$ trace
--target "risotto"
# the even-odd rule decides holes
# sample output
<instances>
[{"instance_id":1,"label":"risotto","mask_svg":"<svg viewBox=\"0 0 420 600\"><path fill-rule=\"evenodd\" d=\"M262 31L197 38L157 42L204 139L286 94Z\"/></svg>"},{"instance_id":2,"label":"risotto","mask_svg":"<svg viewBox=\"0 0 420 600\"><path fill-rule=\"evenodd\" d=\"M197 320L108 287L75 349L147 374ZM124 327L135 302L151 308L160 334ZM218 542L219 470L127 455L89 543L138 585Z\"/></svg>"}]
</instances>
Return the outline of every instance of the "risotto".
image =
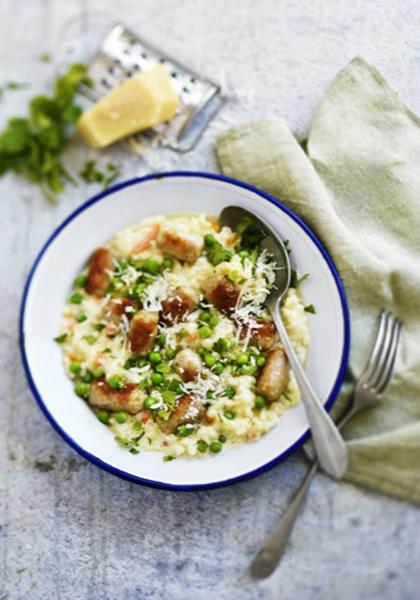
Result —
<instances>
[{"instance_id":1,"label":"risotto","mask_svg":"<svg viewBox=\"0 0 420 600\"><path fill-rule=\"evenodd\" d=\"M143 450L164 451L166 461L181 455L195 457L219 452L229 445L256 440L273 426L284 411L299 402L299 393L270 315L263 305L274 284L276 266L268 252L260 248L261 232L246 220L234 231L227 227L220 228L217 220L205 215L189 214L152 217L117 233L108 243L94 251L86 267L76 278L64 312L58 341L62 347L66 371L74 383L75 393L86 401L102 423L113 431L116 441L134 455ZM309 341L307 315L297 287L289 288L282 307L283 319L299 359L304 362Z\"/></svg>"}]
</instances>

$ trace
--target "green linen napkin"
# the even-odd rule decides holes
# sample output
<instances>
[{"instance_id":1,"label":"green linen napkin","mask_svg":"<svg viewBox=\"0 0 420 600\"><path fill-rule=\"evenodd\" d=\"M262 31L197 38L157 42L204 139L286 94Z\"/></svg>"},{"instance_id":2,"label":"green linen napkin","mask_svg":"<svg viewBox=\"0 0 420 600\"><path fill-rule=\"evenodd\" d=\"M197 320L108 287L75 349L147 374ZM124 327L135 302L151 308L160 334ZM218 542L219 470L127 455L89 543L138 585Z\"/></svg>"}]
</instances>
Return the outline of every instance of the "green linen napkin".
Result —
<instances>
[{"instance_id":1,"label":"green linen napkin","mask_svg":"<svg viewBox=\"0 0 420 600\"><path fill-rule=\"evenodd\" d=\"M399 315L404 323L401 347L396 372L381 404L354 417L344 430L350 458L346 479L420 503L420 191L420 120L401 101L377 70L360 58L354 58L336 77L317 110L309 133L305 153L284 122L276 119L266 119L233 128L217 139L217 155L224 174L254 184L282 200L306 221L327 247L341 274L350 304L352 341L349 376L340 398L341 403L348 397L351 383L361 371L372 345L380 309L384 307Z\"/></svg>"}]
</instances>

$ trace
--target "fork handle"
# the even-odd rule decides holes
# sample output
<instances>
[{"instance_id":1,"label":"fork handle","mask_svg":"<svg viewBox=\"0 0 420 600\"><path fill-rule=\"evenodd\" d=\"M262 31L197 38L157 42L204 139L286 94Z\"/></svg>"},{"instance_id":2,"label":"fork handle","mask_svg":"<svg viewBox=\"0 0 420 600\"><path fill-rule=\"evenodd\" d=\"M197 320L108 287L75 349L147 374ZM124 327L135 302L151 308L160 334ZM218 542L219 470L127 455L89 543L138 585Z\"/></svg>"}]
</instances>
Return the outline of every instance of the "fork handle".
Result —
<instances>
[{"instance_id":1,"label":"fork handle","mask_svg":"<svg viewBox=\"0 0 420 600\"><path fill-rule=\"evenodd\" d=\"M250 569L253 576L259 578L266 578L274 571L282 556L288 542L295 521L305 498L308 488L318 469L318 463L314 462L301 483L298 491L282 516L271 534L266 540L251 564Z\"/></svg>"},{"instance_id":2,"label":"fork handle","mask_svg":"<svg viewBox=\"0 0 420 600\"><path fill-rule=\"evenodd\" d=\"M347 469L347 450L343 440L336 426L314 391L298 359L280 315L280 298L272 314L274 322L299 388L311 431L312 439L320 465L325 472L336 478L342 478Z\"/></svg>"},{"instance_id":3,"label":"fork handle","mask_svg":"<svg viewBox=\"0 0 420 600\"><path fill-rule=\"evenodd\" d=\"M265 578L272 574L279 562L284 552L291 534L297 516L305 498L308 489L318 469L318 462L314 461L301 483L298 490L269 537L265 541L251 564L250 569L253 576L259 578ZM341 429L346 423L358 411L353 405L339 421L338 428Z\"/></svg>"}]
</instances>

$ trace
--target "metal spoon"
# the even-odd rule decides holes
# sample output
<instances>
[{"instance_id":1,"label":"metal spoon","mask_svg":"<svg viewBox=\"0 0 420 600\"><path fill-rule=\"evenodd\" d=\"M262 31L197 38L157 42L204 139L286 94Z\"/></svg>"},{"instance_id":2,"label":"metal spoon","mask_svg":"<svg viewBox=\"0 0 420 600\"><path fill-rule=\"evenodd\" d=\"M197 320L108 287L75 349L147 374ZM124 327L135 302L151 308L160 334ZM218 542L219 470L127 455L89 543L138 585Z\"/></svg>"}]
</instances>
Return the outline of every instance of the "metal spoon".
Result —
<instances>
[{"instance_id":1,"label":"metal spoon","mask_svg":"<svg viewBox=\"0 0 420 600\"><path fill-rule=\"evenodd\" d=\"M272 317L289 362L295 376L305 408L311 431L312 439L317 455L319 463L325 472L336 478L342 478L347 468L347 451L343 440L336 426L324 408L312 387L297 357L285 327L282 321L280 311L281 303L290 285L291 271L288 253L284 245L270 226L254 214L240 207L230 206L222 210L219 219L221 225L235 229L245 216L249 218L267 235L261 242L260 246L272 254L277 267L275 285L266 301L266 305Z\"/></svg>"}]
</instances>

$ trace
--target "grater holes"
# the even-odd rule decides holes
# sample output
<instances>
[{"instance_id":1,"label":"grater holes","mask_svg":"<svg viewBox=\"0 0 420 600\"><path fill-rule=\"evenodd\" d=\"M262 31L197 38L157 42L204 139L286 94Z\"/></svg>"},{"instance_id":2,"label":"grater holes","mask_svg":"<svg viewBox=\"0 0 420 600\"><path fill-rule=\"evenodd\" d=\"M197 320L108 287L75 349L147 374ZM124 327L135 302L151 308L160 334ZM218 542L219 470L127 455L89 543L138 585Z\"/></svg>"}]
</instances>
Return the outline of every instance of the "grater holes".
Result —
<instances>
[{"instance_id":1,"label":"grater holes","mask_svg":"<svg viewBox=\"0 0 420 600\"><path fill-rule=\"evenodd\" d=\"M190 89L187 87L185 85L182 89L183 92L188 94L190 93Z\"/></svg>"},{"instance_id":2,"label":"grater holes","mask_svg":"<svg viewBox=\"0 0 420 600\"><path fill-rule=\"evenodd\" d=\"M105 87L109 88L113 87L111 85L106 78L102 78L101 80L101 84Z\"/></svg>"},{"instance_id":3,"label":"grater holes","mask_svg":"<svg viewBox=\"0 0 420 600\"><path fill-rule=\"evenodd\" d=\"M196 83L196 79L195 77L191 77L190 80L191 84L195 84Z\"/></svg>"},{"instance_id":4,"label":"grater holes","mask_svg":"<svg viewBox=\"0 0 420 600\"><path fill-rule=\"evenodd\" d=\"M141 71L141 68L139 64L137 63L135 63L132 68L133 68L134 72L135 70L136 72Z\"/></svg>"},{"instance_id":5,"label":"grater holes","mask_svg":"<svg viewBox=\"0 0 420 600\"><path fill-rule=\"evenodd\" d=\"M172 73L171 71L171 77L173 78L177 78L178 76L177 72L173 71Z\"/></svg>"},{"instance_id":6,"label":"grater holes","mask_svg":"<svg viewBox=\"0 0 420 600\"><path fill-rule=\"evenodd\" d=\"M159 63L163 64L164 63L166 62L166 59L164 58L159 58Z\"/></svg>"},{"instance_id":7,"label":"grater holes","mask_svg":"<svg viewBox=\"0 0 420 600\"><path fill-rule=\"evenodd\" d=\"M148 60L148 55L147 53L143 51L141 54L141 57L146 60L147 58Z\"/></svg>"}]
</instances>

